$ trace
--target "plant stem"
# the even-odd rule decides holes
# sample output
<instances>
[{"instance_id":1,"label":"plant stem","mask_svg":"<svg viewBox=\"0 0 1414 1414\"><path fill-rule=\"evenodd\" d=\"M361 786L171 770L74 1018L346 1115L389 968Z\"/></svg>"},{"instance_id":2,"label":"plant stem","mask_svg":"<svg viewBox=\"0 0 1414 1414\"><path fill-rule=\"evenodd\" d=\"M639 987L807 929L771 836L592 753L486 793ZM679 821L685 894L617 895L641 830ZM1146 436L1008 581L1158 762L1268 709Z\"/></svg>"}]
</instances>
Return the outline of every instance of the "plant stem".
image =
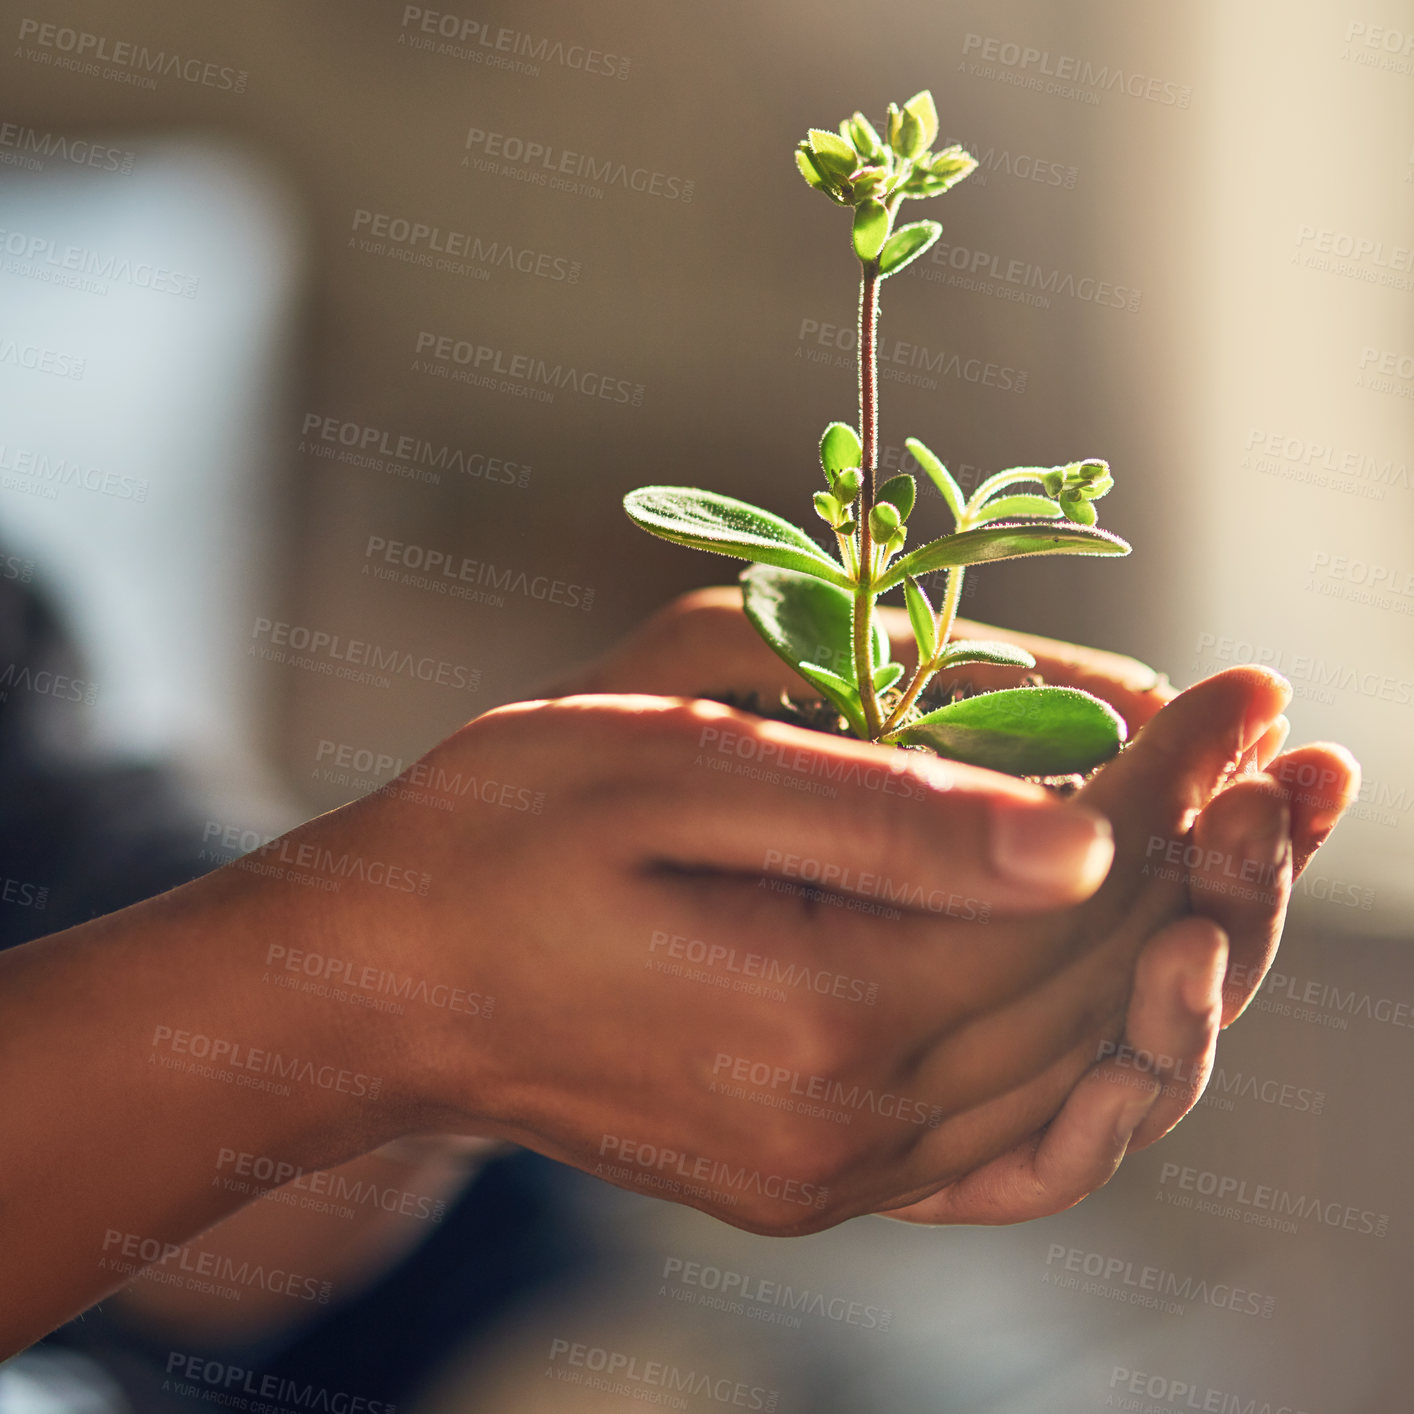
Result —
<instances>
[{"instance_id":1,"label":"plant stem","mask_svg":"<svg viewBox=\"0 0 1414 1414\"><path fill-rule=\"evenodd\" d=\"M859 418L861 449L861 492L857 518L859 538L859 569L855 592L853 626L854 667L865 720L871 740L877 740L882 732L881 714L873 683L872 628L874 557L869 517L875 502L878 448L878 406L877 331L880 273L877 259L864 264L861 279L858 321Z\"/></svg>"},{"instance_id":2,"label":"plant stem","mask_svg":"<svg viewBox=\"0 0 1414 1414\"><path fill-rule=\"evenodd\" d=\"M951 633L960 599L965 567L958 566L948 569L948 586L936 621L937 627L936 646L932 657L928 662L920 664L908 688L884 725L882 735L886 736L897 729L901 720L937 671L937 662L945 649Z\"/></svg>"}]
</instances>

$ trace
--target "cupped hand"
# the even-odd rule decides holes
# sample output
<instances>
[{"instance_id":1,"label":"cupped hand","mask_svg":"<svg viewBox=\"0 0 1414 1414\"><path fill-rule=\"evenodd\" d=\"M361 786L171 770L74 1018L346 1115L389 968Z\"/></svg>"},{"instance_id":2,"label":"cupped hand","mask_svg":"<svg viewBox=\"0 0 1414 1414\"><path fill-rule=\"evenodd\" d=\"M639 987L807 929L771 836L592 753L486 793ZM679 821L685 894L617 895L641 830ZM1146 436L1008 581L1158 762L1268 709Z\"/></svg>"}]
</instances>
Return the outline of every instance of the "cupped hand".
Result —
<instances>
[{"instance_id":1,"label":"cupped hand","mask_svg":"<svg viewBox=\"0 0 1414 1414\"><path fill-rule=\"evenodd\" d=\"M1101 1053L1054 1120L1000 1158L946 1187L931 1203L897 1213L921 1221L1014 1222L1071 1205L1111 1175L1126 1146L1140 1148L1169 1130L1200 1097L1211 1067L1217 1027L1209 1023L1204 987L1225 958L1221 1024L1230 1024L1252 997L1276 953L1291 880L1299 874L1358 790L1358 767L1343 748L1321 744L1278 756L1289 726L1280 714L1230 760L1200 771L1209 792L1171 798L1166 829L1143 838L1145 871L1184 877L1192 918L1163 927L1140 952L1125 1033L1101 1045ZM741 612L739 591L724 586L683 595L657 613L610 654L562 683L572 690L697 692L707 683L769 693L800 690L792 672L764 646ZM1135 734L1176 694L1154 669L1121 655L961 621L959 635L1006 638L1030 650L1046 680L1091 690L1116 706ZM913 637L902 610L883 610L895 657L910 661ZM1015 685L1015 670L973 667L967 671L984 689ZM1123 799L1127 782L1139 780L1131 759L1121 779L1102 790L1100 804Z\"/></svg>"},{"instance_id":2,"label":"cupped hand","mask_svg":"<svg viewBox=\"0 0 1414 1414\"><path fill-rule=\"evenodd\" d=\"M1285 918L1286 889L1251 890L1240 877L1243 861L1231 862L1247 837L1270 837L1277 846L1284 828L1291 842L1292 880L1299 876L1359 791L1359 766L1347 749L1332 743L1314 743L1282 754L1290 723L1280 714L1224 776L1212 809L1199 809L1185 848L1179 850L1180 867L1189 870L1189 906L1228 934L1230 957L1224 988L1223 1026L1231 1024L1251 1000L1271 963ZM686 593L670 601L601 658L561 677L546 693L645 692L690 696L727 687L769 695L803 690L798 676L767 648L742 612L739 588L716 586ZM1165 676L1143 662L1121 654L960 619L954 632L960 637L1008 640L1030 652L1046 682L1088 690L1117 708L1134 737L1177 693ZM905 611L885 606L878 611L891 640L893 658L913 666L917 652ZM972 664L962 671L985 691L1015 686L1025 674L1021 670Z\"/></svg>"},{"instance_id":3,"label":"cupped hand","mask_svg":"<svg viewBox=\"0 0 1414 1414\"><path fill-rule=\"evenodd\" d=\"M641 693L689 697L755 690L767 698L784 691L800 696L811 692L791 669L768 648L742 612L741 590L733 586L716 586L685 593L659 609L605 654L551 680L543 689L546 697L584 693ZM1163 676L1140 661L1118 654L958 619L954 632L956 637L1004 639L1030 651L1046 681L1082 688L1106 699L1124 717L1133 734L1176 694ZM892 657L911 667L916 664L916 646L904 609L880 607L880 621L890 637ZM1022 675L1017 670L973 665L964 671L985 690L1016 685Z\"/></svg>"},{"instance_id":4,"label":"cupped hand","mask_svg":"<svg viewBox=\"0 0 1414 1414\"><path fill-rule=\"evenodd\" d=\"M467 724L392 786L317 822L323 848L367 855L397 847L432 882L424 899L365 899L340 925L343 952L371 961L397 937L400 967L428 977L455 977L496 1002L491 1019L377 1019L386 1054L370 1061L401 1073L419 1127L507 1138L629 1185L681 1198L740 1225L766 1230L808 1230L849 1215L831 1180L841 1163L866 1162L887 1197L897 1193L876 1140L921 1134L972 1096L972 1083L900 1092L896 1083L928 1047L941 1015L971 1020L1053 966L1044 946L984 963L996 916L1062 908L1094 892L1111 861L1110 829L1099 816L994 774L770 723L712 703L650 697L583 697L500 708ZM972 961L967 979L940 972L932 955L939 929ZM813 1105L821 1092L858 1075L874 1098Z\"/></svg>"},{"instance_id":5,"label":"cupped hand","mask_svg":"<svg viewBox=\"0 0 1414 1414\"><path fill-rule=\"evenodd\" d=\"M1125 868L1106 872L1112 846L1084 799L1062 806L1034 787L992 773L765 722L713 704L644 697L588 697L509 707L477 719L427 756L410 779L341 813L355 847L364 829L403 840L437 884L423 905L397 919L405 944L431 968L458 968L498 998L495 1026L403 1033L423 1125L506 1137L627 1186L679 1199L753 1231L810 1232L857 1213L914 1202L1013 1148L1052 1117L1105 1042L1116 1039L1139 948L1183 909L1185 881L1144 872L1144 840L1175 830L1278 714L1285 697L1269 673L1236 669L1185 695L1088 791L1121 822ZM374 909L362 919L371 947L387 926ZM498 785L469 795L451 786L470 777ZM505 804L520 799L544 801L538 815Z\"/></svg>"}]
</instances>

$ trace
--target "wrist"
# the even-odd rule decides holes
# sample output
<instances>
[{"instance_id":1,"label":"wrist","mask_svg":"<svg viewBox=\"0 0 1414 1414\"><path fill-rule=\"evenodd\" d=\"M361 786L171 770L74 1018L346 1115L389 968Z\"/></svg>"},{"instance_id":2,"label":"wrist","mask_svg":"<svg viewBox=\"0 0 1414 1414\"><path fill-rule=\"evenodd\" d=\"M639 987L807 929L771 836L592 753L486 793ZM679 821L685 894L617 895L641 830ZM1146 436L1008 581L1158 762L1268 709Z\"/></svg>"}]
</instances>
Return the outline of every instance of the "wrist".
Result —
<instances>
[{"instance_id":1,"label":"wrist","mask_svg":"<svg viewBox=\"0 0 1414 1414\"><path fill-rule=\"evenodd\" d=\"M381 1053L318 998L264 981L262 962L272 940L325 938L339 916L311 891L234 864L179 889L0 955L0 1033L6 1040L5 1090L0 1096L0 1128L12 1142L0 1146L0 1245L11 1270L29 1272L32 1288L22 1310L0 1301L0 1353L39 1336L158 1260L167 1270L186 1269L191 1237L297 1172L329 1166L421 1126L396 1073L380 1073ZM221 1182L223 1159L252 1155L261 1181L235 1191Z\"/></svg>"},{"instance_id":2,"label":"wrist","mask_svg":"<svg viewBox=\"0 0 1414 1414\"><path fill-rule=\"evenodd\" d=\"M323 1167L428 1128L431 1114L424 1049L435 1040L435 1022L423 1015L426 998L466 1005L462 992L427 985L421 958L430 875L404 860L390 861L391 841L417 841L412 821L398 821L398 803L378 793L309 821L202 881L213 889L207 904L223 918L222 991L252 1031L250 1044L238 1052L243 1037L230 1037L220 1059L238 1075L235 1084L258 1091L273 1083L292 1124L271 1138L303 1153L302 1167Z\"/></svg>"}]
</instances>

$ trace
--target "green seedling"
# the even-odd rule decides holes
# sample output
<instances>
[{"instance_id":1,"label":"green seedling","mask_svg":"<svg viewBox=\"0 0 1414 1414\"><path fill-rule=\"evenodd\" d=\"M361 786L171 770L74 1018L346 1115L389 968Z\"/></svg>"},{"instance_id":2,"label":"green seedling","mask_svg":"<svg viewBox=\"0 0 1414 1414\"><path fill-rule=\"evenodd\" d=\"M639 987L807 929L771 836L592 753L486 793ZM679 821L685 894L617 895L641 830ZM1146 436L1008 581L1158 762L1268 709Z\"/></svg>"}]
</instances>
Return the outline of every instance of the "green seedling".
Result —
<instances>
[{"instance_id":1,"label":"green seedling","mask_svg":"<svg viewBox=\"0 0 1414 1414\"><path fill-rule=\"evenodd\" d=\"M1012 467L985 478L969 498L932 450L913 437L904 444L940 494L953 528L904 554L918 495L913 474L879 478L877 333L881 284L929 250L943 229L933 220L896 224L903 201L939 196L976 169L976 160L955 144L933 152L939 126L932 93L924 90L901 106L890 104L883 135L858 111L832 131L812 128L795 152L796 165L809 186L852 213L850 240L860 267L857 422L830 422L818 444L826 488L814 494L814 510L834 539L832 554L803 529L763 508L693 487L647 486L631 492L623 503L634 524L666 540L755 562L741 574L745 613L767 644L866 741L926 747L941 755L1018 775L1048 776L1088 771L1119 751L1126 726L1110 706L1075 688L1036 686L982 692L925 711L922 696L935 675L973 663L1034 669L1034 658L1011 643L952 638L966 569L985 562L1047 554L1124 555L1130 545L1096 526L1095 502L1114 484L1106 461L1086 459L1052 467ZM891 654L875 608L881 596L901 589L918 651L912 676ZM941 571L945 579L936 609L923 581Z\"/></svg>"}]
</instances>

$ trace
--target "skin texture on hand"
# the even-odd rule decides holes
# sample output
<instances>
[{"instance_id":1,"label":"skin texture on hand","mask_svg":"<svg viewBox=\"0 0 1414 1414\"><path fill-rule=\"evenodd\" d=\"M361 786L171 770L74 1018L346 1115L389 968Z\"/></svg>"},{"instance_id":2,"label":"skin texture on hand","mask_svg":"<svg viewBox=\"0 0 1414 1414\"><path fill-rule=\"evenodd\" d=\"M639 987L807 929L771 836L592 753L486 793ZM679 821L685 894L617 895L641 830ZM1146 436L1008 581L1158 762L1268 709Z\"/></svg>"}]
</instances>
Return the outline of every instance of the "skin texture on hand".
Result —
<instances>
[{"instance_id":1,"label":"skin texture on hand","mask_svg":"<svg viewBox=\"0 0 1414 1414\"><path fill-rule=\"evenodd\" d=\"M1046 1181L1004 1202L995 1194L985 1205L963 1196L977 1193L1005 1168L1014 1183L1027 1171L1010 1155L949 1186L946 1214L939 1204L897 1214L940 1221L1015 1221L1040 1207L1050 1208L1077 1199L1108 1177L1119 1157L1110 1138L1116 1123L1099 1105L1133 1102L1136 1084L1148 1092L1158 1088L1130 1067L1124 1077L1129 1091L1091 1085L1067 1103L1068 1124L1054 1123L1040 1165ZM681 690L686 683L737 673L739 681L757 683L762 668L777 687L789 685L789 675L743 620L735 590L695 594L670 606L614 656L614 689L653 685ZM304 1265L346 1290L386 1247L395 1250L397 1230L352 1233L333 1221L317 1232L306 1215L280 1204L252 1203L193 1244L197 1248L248 1253L254 1261L272 1262L292 1246L310 1253ZM1121 656L1028 638L1026 644L1041 659L1048 676L1079 682L1121 704L1132 722L1146 721L1169 696L1150 669ZM198 1330L231 1322L227 1303L153 1283L136 1282L123 1295L125 1308L168 1329ZM290 1301L275 1297L242 1301L238 1316L243 1326L277 1325L293 1316ZM358 1181L371 1157L340 1166L330 1177ZM890 613L890 627L903 637L895 651L904 651L912 636L902 617ZM439 1182L436 1169L408 1179L416 1187ZM566 688L593 685L594 672L563 682ZM1149 1045L1149 1051L1172 1056L1176 1042ZM1022 854L1036 864L1047 856L1039 846ZM994 638L996 630L970 625L968 632ZM1141 956L1141 978L1152 966L1148 947ZM685 664L672 657L684 645L689 655ZM1189 929L1188 949L1196 945Z\"/></svg>"},{"instance_id":2,"label":"skin texture on hand","mask_svg":"<svg viewBox=\"0 0 1414 1414\"><path fill-rule=\"evenodd\" d=\"M1108 694L1141 730L1131 747L1069 804L996 773L804 731L678 696L594 696L516 705L478 717L382 791L298 827L274 846L283 858L388 860L426 880L425 893L352 877L325 893L240 862L180 890L0 957L0 1036L7 1037L0 1122L16 1142L0 1158L0 1250L26 1275L22 1307L0 1295L0 1349L34 1337L128 1278L102 1261L111 1235L178 1247L247 1201L210 1184L222 1146L325 1169L407 1134L444 1132L510 1139L634 1189L676 1199L758 1232L798 1234L881 1208L921 1221L1010 1222L1068 1205L1109 1174L1125 1146L1161 1133L1197 1095L1181 1064L1164 1092L1119 1050L1094 1069L1106 1046L1209 1059L1225 942L1253 965L1227 994L1234 1013L1255 987L1279 925L1292 864L1305 861L1354 789L1347 759L1320 747L1278 757L1285 689L1269 672L1229 669L1154 714L1165 692L1134 665L1055 645L1074 672L1123 677ZM429 1005L400 1018L268 987L259 980L270 941L496 999L494 1014L472 1017ZM277 1105L191 1072L152 1064L162 1027L379 1079L376 1102L308 1084ZM779 666L740 620L715 607L662 621L595 684L644 675L660 692L706 660L767 675ZM1232 894L1222 860L1160 868L1208 818L1213 851L1276 855L1265 905ZM94 1146L120 1154L140 1131L148 1164L93 1174L70 1158ZM1336 773L1318 801L1300 800L1290 786L1316 760Z\"/></svg>"},{"instance_id":3,"label":"skin texture on hand","mask_svg":"<svg viewBox=\"0 0 1414 1414\"><path fill-rule=\"evenodd\" d=\"M1200 1097L1211 1067L1217 1027L1194 1026L1184 991L1185 978L1208 978L1223 958L1221 1025L1229 1025L1253 997L1276 952L1291 884L1358 792L1359 767L1343 748L1322 743L1278 756L1290 726L1279 714L1219 777L1219 791L1182 839L1151 835L1144 845L1152 871L1186 876L1188 907L1204 920L1174 923L1156 935L1141 954L1125 1034L1092 1069L1051 1125L1038 1131L1014 1151L942 1191L931 1207L899 1210L895 1215L920 1221L1015 1222L1072 1205L1109 1177L1124 1151L1105 1142L1114 1122L1129 1134L1129 1148L1143 1148L1171 1128ZM792 671L764 647L741 613L739 590L726 586L692 592L666 606L608 655L564 683L569 690L697 692L707 680L742 690L802 692ZM1008 639L1031 652L1044 679L1091 691L1117 707L1134 736L1176 693L1160 673L1135 659L959 619L958 636ZM896 660L914 662L913 636L902 609L881 610ZM1016 670L973 666L963 671L983 690L1017 685ZM1115 1085L1099 1087L1105 1075L1127 1087L1140 1107L1124 1118ZM1147 1108L1137 1097L1145 1076L1141 1059L1158 1070ZM1208 1005L1199 988L1194 1004L1206 1019ZM1162 993L1161 980L1167 982L1167 1007L1150 1000ZM1101 792L1100 803L1119 794L1112 786ZM1258 715L1270 716L1268 695Z\"/></svg>"},{"instance_id":4,"label":"skin texture on hand","mask_svg":"<svg viewBox=\"0 0 1414 1414\"><path fill-rule=\"evenodd\" d=\"M505 1104L477 1122L495 1132L641 1191L661 1191L752 1231L804 1233L861 1212L915 1202L1036 1134L1110 1042L1118 1040L1139 950L1188 909L1186 871L1150 867L1150 857L1185 837L1199 809L1234 773L1256 764L1289 695L1280 680L1261 669L1233 669L1181 695L1070 805L1051 810L1100 809L1114 825L1115 865L1100 888L1072 873L1076 896L1040 912L1008 893L978 843L989 798L1048 804L1040 789L988 773L757 720L712 704L658 698L592 697L518 706L483 716L428 758L445 775L455 774L459 751L494 761L504 777L559 791L561 806L530 826L510 819L464 850L512 888L495 890L496 926L521 942L490 961L498 994L532 1014L525 1036L577 1036L570 1055L504 1038L494 1092ZM663 979L650 965L654 937L677 938L853 976L866 956L891 984L872 1007L829 1007L802 995L785 1011ZM807 779L828 779L831 764L888 765L897 790L843 789L825 812L779 783L713 769L729 733L726 761L770 759ZM950 903L934 912L915 906L886 921L840 906L863 880L884 877ZM881 1095L901 1097L920 1124L856 1107L847 1125L807 1105L777 1106L773 1099ZM1190 927L1168 944L1187 958L1168 985L1195 971L1210 985L1221 932ZM585 922L573 938L529 901L544 887L530 842L538 839L556 860L555 905ZM723 1165L773 1177L795 1200L731 1189ZM602 928L583 906L592 878L610 891L617 927ZM547 773L556 740L582 741L593 757ZM1181 1036L1186 1051L1208 1048L1208 995L1199 988L1200 1025ZM800 891L792 877L833 881L829 896ZM527 983L526 972L563 980L555 989ZM624 762L611 785L599 777L604 762ZM437 920L435 936L452 936L454 918ZM902 788L911 779L927 787L920 800Z\"/></svg>"}]
</instances>

